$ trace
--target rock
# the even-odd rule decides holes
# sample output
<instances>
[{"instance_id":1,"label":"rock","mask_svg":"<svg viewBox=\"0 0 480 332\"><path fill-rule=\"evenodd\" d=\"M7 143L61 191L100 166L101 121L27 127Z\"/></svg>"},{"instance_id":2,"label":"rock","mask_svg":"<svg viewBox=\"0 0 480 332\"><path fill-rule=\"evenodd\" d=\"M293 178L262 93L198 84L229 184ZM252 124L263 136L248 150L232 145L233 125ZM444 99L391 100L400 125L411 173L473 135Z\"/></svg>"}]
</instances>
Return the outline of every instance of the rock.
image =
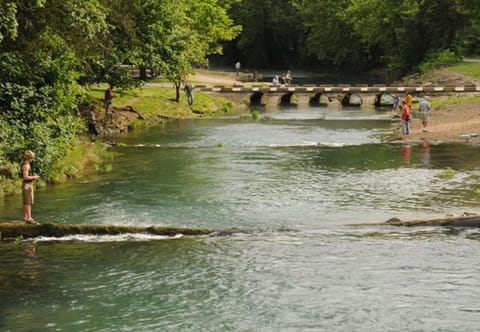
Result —
<instances>
[{"instance_id":1,"label":"rock","mask_svg":"<svg viewBox=\"0 0 480 332\"><path fill-rule=\"evenodd\" d=\"M187 236L200 236L214 234L213 230L202 228L183 228L163 226L150 226L146 227L136 226L97 225L73 225L63 224L43 223L36 225L28 224L18 221L0 223L0 240L4 240L20 238L32 238L41 236L50 237L58 237L81 234L100 235L136 234L140 233L158 235L173 236L179 234Z\"/></svg>"}]
</instances>

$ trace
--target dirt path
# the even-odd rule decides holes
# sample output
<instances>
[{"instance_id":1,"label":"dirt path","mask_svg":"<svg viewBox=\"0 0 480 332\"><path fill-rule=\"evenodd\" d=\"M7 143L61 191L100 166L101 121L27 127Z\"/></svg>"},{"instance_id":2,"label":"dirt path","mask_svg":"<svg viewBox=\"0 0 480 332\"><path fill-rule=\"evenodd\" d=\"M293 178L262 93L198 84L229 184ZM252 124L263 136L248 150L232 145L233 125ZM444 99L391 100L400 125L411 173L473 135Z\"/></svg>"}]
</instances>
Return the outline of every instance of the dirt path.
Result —
<instances>
[{"instance_id":1,"label":"dirt path","mask_svg":"<svg viewBox=\"0 0 480 332\"><path fill-rule=\"evenodd\" d=\"M417 141L425 139L431 142L464 142L475 141L477 138L469 138L464 136L468 135L480 133L480 102L472 102L463 104L443 106L438 108L432 108L429 121L427 128L428 132L423 132L420 118L414 117L411 126L411 134L407 136L402 137L399 128L398 132L398 138L400 138Z\"/></svg>"},{"instance_id":2,"label":"dirt path","mask_svg":"<svg viewBox=\"0 0 480 332\"><path fill-rule=\"evenodd\" d=\"M219 74L202 72L198 72L191 76L190 80L196 83L208 85L219 84L231 85L241 83L241 82L236 79L235 73L229 73Z\"/></svg>"}]
</instances>

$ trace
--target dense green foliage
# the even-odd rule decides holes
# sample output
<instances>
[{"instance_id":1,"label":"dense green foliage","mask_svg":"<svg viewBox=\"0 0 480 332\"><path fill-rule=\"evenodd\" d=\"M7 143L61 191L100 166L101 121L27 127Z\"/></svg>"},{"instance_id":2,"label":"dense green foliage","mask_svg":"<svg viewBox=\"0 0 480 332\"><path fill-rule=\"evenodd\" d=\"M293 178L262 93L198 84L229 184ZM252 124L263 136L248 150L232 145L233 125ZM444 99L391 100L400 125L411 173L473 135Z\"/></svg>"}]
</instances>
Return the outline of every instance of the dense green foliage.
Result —
<instances>
[{"instance_id":1,"label":"dense green foliage","mask_svg":"<svg viewBox=\"0 0 480 332\"><path fill-rule=\"evenodd\" d=\"M422 63L445 55L444 50L448 50L457 56L480 53L480 8L478 1L470 0L282 0L278 1L232 0L223 0L231 6L229 12L236 23L243 25L243 33L226 46L229 64L239 60L249 68L259 68L271 66L311 65L316 64L360 69L378 66L385 66L400 74L414 70Z\"/></svg>"},{"instance_id":2,"label":"dense green foliage","mask_svg":"<svg viewBox=\"0 0 480 332\"><path fill-rule=\"evenodd\" d=\"M0 3L0 166L18 162L24 150L30 149L36 152L35 170L48 180L52 180L57 176L51 172L78 142L78 133L84 129L78 110L88 91L88 83L108 82L120 86L130 83L124 64L134 65L163 74L178 85L183 74L191 72L193 63L205 63L207 55L221 52L221 42L235 37L239 30L228 17L225 9L213 0L5 0Z\"/></svg>"}]
</instances>

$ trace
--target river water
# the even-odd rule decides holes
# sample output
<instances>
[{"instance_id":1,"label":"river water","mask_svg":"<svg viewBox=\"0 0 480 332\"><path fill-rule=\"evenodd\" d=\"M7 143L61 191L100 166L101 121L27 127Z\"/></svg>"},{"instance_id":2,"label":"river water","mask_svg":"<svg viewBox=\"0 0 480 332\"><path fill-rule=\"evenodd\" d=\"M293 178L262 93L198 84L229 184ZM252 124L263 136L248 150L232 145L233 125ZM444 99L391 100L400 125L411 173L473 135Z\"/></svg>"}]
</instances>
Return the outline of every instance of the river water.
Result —
<instances>
[{"instance_id":1,"label":"river water","mask_svg":"<svg viewBox=\"0 0 480 332\"><path fill-rule=\"evenodd\" d=\"M232 118L177 121L119 138L115 151L113 172L38 190L33 215L40 221L79 224L159 225L236 230L227 234L196 238L168 238L137 236L107 237L77 237L54 241L47 239L0 244L0 331L408 331L478 331L480 324L480 304L479 231L425 227L411 229L379 226L354 226L350 224L383 222L394 216L405 220L479 211L480 203L480 156L477 144L453 145L420 142L383 144L380 137L391 130L391 114L363 107L359 110L329 108L299 108L271 110L260 120ZM13 196L0 201L0 220L18 219L21 214L21 197Z\"/></svg>"}]
</instances>

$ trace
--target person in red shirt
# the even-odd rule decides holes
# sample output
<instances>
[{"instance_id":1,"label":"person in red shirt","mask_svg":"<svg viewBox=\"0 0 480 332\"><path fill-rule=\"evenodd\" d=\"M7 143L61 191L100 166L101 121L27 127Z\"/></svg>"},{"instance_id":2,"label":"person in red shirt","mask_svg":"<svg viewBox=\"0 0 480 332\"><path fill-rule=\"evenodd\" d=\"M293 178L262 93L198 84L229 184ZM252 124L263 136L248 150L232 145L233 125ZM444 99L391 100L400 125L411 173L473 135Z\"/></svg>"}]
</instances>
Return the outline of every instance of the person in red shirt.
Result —
<instances>
[{"instance_id":1,"label":"person in red shirt","mask_svg":"<svg viewBox=\"0 0 480 332\"><path fill-rule=\"evenodd\" d=\"M409 135L410 131L410 108L405 100L403 100L402 103L402 110L401 114L402 124L402 134L405 135Z\"/></svg>"}]
</instances>

